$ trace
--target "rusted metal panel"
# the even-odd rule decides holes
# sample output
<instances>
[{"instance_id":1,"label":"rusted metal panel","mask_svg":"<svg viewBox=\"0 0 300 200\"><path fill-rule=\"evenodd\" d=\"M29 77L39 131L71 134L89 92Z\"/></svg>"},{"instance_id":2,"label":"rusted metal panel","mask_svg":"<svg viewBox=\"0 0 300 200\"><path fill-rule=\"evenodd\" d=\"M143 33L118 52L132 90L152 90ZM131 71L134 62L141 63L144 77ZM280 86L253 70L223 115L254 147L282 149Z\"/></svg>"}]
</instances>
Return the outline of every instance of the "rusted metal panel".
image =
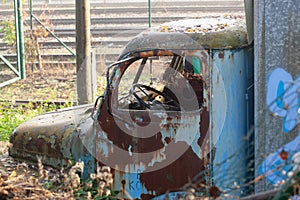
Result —
<instances>
[{"instance_id":1,"label":"rusted metal panel","mask_svg":"<svg viewBox=\"0 0 300 200\"><path fill-rule=\"evenodd\" d=\"M86 105L68 108L53 112L38 116L22 124L14 130L9 141L14 145L10 149L10 155L19 159L24 160L36 161L37 160L36 156L41 156L45 164L56 167L56 168L65 167L71 164L69 160L74 160L76 157L74 150L81 153L81 156L87 154L79 150L83 148L78 136L81 131L76 127L81 121L90 117L93 105Z\"/></svg>"},{"instance_id":2,"label":"rusted metal panel","mask_svg":"<svg viewBox=\"0 0 300 200\"><path fill-rule=\"evenodd\" d=\"M203 157L199 143L201 139L199 126L200 122L200 110L189 115L173 116L162 116L157 120L156 124L159 130L156 134L151 137L143 138L140 137L136 138L129 136L121 129L112 116L102 113L100 116L99 121L101 128L97 135L96 144L96 158L107 163L104 164L115 165L115 178L114 187L128 192L133 198L139 198L144 195L148 196L162 194L169 190L177 190L190 182L196 176L200 174L204 171ZM140 135L138 130L133 129L132 132L136 132L138 137ZM206 136L203 133L202 137ZM109 122L108 124L102 122ZM159 177L157 179L152 177Z\"/></svg>"}]
</instances>

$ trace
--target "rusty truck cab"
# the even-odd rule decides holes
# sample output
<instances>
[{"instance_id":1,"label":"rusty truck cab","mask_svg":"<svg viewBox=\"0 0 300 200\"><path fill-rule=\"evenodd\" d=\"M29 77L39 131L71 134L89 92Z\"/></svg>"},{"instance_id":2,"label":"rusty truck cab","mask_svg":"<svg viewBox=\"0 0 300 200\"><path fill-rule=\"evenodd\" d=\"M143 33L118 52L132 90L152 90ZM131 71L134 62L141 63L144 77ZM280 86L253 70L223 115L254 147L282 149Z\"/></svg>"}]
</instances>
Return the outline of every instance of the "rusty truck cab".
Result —
<instances>
[{"instance_id":1,"label":"rusty truck cab","mask_svg":"<svg viewBox=\"0 0 300 200\"><path fill-rule=\"evenodd\" d=\"M204 73L207 66L207 52L193 40L184 34L176 33L154 33L148 32L137 37L127 45L118 62L110 66L107 71L107 88L99 107L97 118L99 123L96 127L99 134L95 138L95 144L94 148L95 156L103 165L111 166L115 171L115 188L120 188L135 198L148 198L163 194L167 191L177 191L185 185L197 182L205 183L205 162L208 162L208 154L203 154L202 144L205 140L209 122L206 105ZM199 176L197 180L192 179Z\"/></svg>"},{"instance_id":2,"label":"rusty truck cab","mask_svg":"<svg viewBox=\"0 0 300 200\"><path fill-rule=\"evenodd\" d=\"M69 158L84 162L86 176L96 171L98 166L109 166L112 170L114 181L112 189L120 191L120 198L152 199L150 198L164 199L163 195L167 193L169 198L177 199L190 188L197 191L198 196L209 196L209 187L214 183L212 177L219 166L212 161L221 161L227 153L228 143L220 137L237 136L234 144L240 144L239 133L247 131L243 122L237 122L240 116L232 112L239 108L239 115L243 112L244 102L240 102L244 94L239 94L240 89L236 86L247 87L239 83L245 80L243 52L249 51L245 26L240 22L236 23L237 19L207 19L203 18L196 26L182 28L181 24L176 28L166 25L160 26L159 29L143 32L129 42L116 62L108 66L106 74L107 84L103 95L99 96L94 105L85 105L45 114L37 117L19 126L12 134L11 141L10 155L19 159L35 160L36 154L44 157L43 163L59 168L66 166ZM227 93L237 95L228 103L226 97ZM202 24L207 22L215 24L215 30L212 25L208 27ZM227 79L227 69L234 75ZM237 124L236 130L231 128L233 124ZM219 182L223 182L222 177L219 173ZM229 149L236 152L239 147ZM225 69L224 76L219 72ZM184 21L185 26L190 21ZM236 161L241 163L245 161Z\"/></svg>"}]
</instances>

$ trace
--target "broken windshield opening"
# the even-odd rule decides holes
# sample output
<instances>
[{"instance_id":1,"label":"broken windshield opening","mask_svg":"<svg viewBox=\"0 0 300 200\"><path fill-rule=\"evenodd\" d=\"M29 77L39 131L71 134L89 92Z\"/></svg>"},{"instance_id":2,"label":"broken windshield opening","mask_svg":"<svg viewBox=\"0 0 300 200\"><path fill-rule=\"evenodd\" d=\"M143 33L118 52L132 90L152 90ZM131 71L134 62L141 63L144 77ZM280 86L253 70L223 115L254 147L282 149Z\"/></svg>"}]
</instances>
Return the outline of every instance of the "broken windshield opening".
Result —
<instances>
[{"instance_id":1,"label":"broken windshield opening","mask_svg":"<svg viewBox=\"0 0 300 200\"><path fill-rule=\"evenodd\" d=\"M120 110L148 110L185 111L197 110L201 108L203 103L203 80L201 72L201 59L197 56L170 54L171 53L158 55L148 54L152 56L146 56L131 62L117 73L120 73L116 81L114 90L113 91L115 98L111 99L115 102L111 105Z\"/></svg>"}]
</instances>

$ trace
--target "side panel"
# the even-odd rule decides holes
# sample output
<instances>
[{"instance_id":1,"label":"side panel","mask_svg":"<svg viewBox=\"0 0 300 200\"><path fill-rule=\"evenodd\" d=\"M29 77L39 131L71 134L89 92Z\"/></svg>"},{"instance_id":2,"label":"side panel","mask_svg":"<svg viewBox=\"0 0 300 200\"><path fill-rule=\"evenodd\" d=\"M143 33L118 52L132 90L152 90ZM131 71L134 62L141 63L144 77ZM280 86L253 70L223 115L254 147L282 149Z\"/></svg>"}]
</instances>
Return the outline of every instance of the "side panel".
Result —
<instances>
[{"instance_id":1,"label":"side panel","mask_svg":"<svg viewBox=\"0 0 300 200\"><path fill-rule=\"evenodd\" d=\"M111 166L114 170L114 190L120 190L122 198L137 198L148 199L157 195L163 194L169 191L183 191L185 186L192 185L206 184L205 167L201 148L205 135L200 135L200 119L202 116L204 121L207 114L206 110L202 111L202 115L198 112L177 116L171 115L164 115L161 113L149 113L153 121L151 121L152 130L158 130L153 134L142 125L139 127L129 127L124 122L117 119L108 114L104 114L107 105L104 105L102 114L99 120L100 126L97 126L96 138L94 146L96 159L105 165ZM149 134L153 135L149 137L142 137ZM142 116L146 114L142 111Z\"/></svg>"},{"instance_id":2,"label":"side panel","mask_svg":"<svg viewBox=\"0 0 300 200\"><path fill-rule=\"evenodd\" d=\"M247 139L247 128L251 122L249 118L252 115L249 115L251 107L249 101L253 101L253 99L246 99L250 97L247 93L252 82L248 80L250 74L248 69L251 69L253 62L248 58L254 54L247 49L241 49L237 50L212 50L212 57L211 80L211 135L212 140L211 147L214 152L213 163L213 183L223 191L227 191L228 194L240 196L245 192L245 187L238 190L231 190L235 185L240 186L245 182L248 176L247 171L247 161L250 157L247 153L248 147L251 141Z\"/></svg>"}]
</instances>

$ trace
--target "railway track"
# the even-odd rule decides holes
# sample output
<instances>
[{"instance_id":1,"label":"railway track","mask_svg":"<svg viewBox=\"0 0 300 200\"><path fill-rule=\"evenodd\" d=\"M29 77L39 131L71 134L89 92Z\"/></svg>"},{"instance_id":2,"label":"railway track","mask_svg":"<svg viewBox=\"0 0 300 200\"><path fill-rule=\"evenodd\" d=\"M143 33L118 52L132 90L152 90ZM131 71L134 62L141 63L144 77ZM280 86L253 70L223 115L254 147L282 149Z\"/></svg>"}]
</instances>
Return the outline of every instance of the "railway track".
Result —
<instances>
[{"instance_id":1,"label":"railway track","mask_svg":"<svg viewBox=\"0 0 300 200\"><path fill-rule=\"evenodd\" d=\"M41 55L42 59L42 64L44 65L55 66L59 65L62 66L67 65L71 65L75 66L76 62L76 57L71 54L64 54L61 53L57 54L43 54ZM119 55L119 52L121 52L121 49L117 49L117 52L115 53L101 54L97 54L98 59L96 60L96 64L98 64L102 63L106 65L110 64L116 60ZM12 65L15 66L17 65L16 54L8 54L3 56L5 57L9 60ZM0 64L0 71L5 68L4 64ZM37 61L33 63L31 62L26 62L30 65L33 64L38 65L38 63ZM103 61L98 58L102 56L105 56L105 60Z\"/></svg>"},{"instance_id":2,"label":"railway track","mask_svg":"<svg viewBox=\"0 0 300 200\"><path fill-rule=\"evenodd\" d=\"M101 53L106 53L106 63L109 63L117 57L123 47L131 38L148 28L148 13L147 2L132 2L118 1L121 3L99 3L91 2L91 24L92 48L98 48L109 47L111 50ZM151 14L153 26L169 21L182 19L188 17L199 17L211 15L221 15L227 13L241 15L244 13L243 0L237 0L227 1L221 0L217 1L209 0L191 1L162 1L152 2ZM50 17L54 28L54 33L68 46L75 52L75 4L68 1L64 1L63 5L53 1L54 3L48 4L47 8L53 11ZM54 65L56 64L70 64L75 65L75 57L65 51L60 43L49 35L47 40L42 42L42 56L44 64ZM12 47L1 41L0 42L0 53L3 55L14 65L16 64L16 55L12 52ZM4 19L13 14L12 6L8 4L0 5L0 19ZM43 5L39 3L41 1L33 1L34 15L39 16L43 11ZM28 17L24 24L29 24ZM0 62L0 70L4 63ZM24 9L28 11L28 8L25 4ZM0 38L3 38L3 33L0 33ZM53 51L58 53L51 54Z\"/></svg>"}]
</instances>

